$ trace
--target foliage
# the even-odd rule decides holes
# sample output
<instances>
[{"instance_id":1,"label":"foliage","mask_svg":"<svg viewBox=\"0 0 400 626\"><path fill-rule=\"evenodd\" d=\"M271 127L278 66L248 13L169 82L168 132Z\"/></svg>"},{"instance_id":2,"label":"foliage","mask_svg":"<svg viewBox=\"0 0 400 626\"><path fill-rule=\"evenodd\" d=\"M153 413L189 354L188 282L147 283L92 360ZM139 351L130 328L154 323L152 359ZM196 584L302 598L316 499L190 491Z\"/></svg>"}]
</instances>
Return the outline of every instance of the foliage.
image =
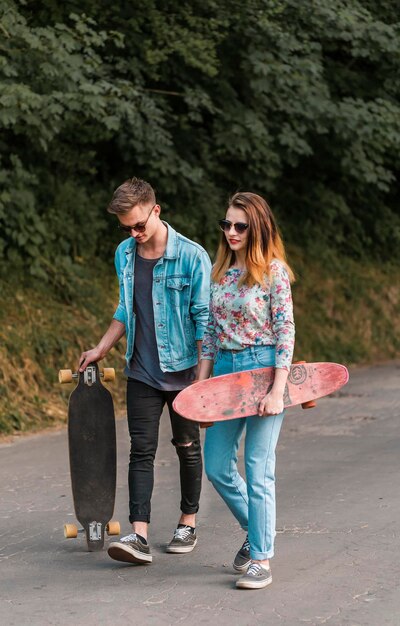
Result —
<instances>
[{"instance_id":1,"label":"foliage","mask_svg":"<svg viewBox=\"0 0 400 626\"><path fill-rule=\"evenodd\" d=\"M60 386L57 377L59 369L76 369L79 356L83 350L94 346L107 327L116 305L118 290L115 278L107 269L107 265L96 262L86 269L85 276L75 283L75 300L67 304L59 299L49 297L48 285L22 286L14 270L3 280L2 287L3 300L0 315L0 434L8 434L17 431L29 431L47 426L56 425L66 420L66 401L73 387L69 385ZM125 389L123 378L121 374L123 365L123 341L104 361L104 366L115 367L118 373L116 382L111 387L118 415L122 411Z\"/></svg>"},{"instance_id":2,"label":"foliage","mask_svg":"<svg viewBox=\"0 0 400 626\"><path fill-rule=\"evenodd\" d=\"M168 220L212 250L216 242L215 219L222 214L229 194L240 188L264 193L278 214L287 240L323 258L329 251L358 258L399 259L400 221L397 199L400 144L399 74L400 26L396 4L390 0L377 4L369 0L250 0L193 0L189 3L155 0L109 3L104 0L72 0L63 4L54 0L2 0L0 16L0 250L4 262L50 282L66 296L73 264L96 256L109 257L116 242L112 227L115 219L104 212L114 187L133 174L149 179L157 189Z\"/></svg>"}]
</instances>

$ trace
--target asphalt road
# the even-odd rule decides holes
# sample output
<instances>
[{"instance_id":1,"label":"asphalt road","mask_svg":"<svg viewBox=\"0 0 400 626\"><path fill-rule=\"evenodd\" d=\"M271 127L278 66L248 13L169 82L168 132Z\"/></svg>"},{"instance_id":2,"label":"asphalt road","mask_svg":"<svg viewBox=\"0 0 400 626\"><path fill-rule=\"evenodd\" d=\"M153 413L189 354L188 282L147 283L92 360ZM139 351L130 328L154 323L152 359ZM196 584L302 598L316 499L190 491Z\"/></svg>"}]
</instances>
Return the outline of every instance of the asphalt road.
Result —
<instances>
[{"instance_id":1,"label":"asphalt road","mask_svg":"<svg viewBox=\"0 0 400 626\"><path fill-rule=\"evenodd\" d=\"M5 625L151 625L184 623L226 625L289 625L369 626L400 625L400 550L399 527L400 512L399 485L400 455L400 363L352 370L350 383L334 397L325 399L313 410L290 409L287 414L278 448L277 477L278 525L276 555L272 562L273 585L258 591L236 590L231 562L244 537L242 532L205 478L198 524L199 544L191 555L169 555L163 551L177 521L179 499L177 458L170 442L168 416L163 417L156 471L151 530L151 541L154 559L151 566L132 566L111 561L106 553L87 553L83 538L64 540L63 523L75 521L69 478L66 430L19 438L0 445L0 506L1 528L0 565L0 624ZM124 419L118 421L118 483L115 518L121 521L124 534L130 530L127 520L127 475L128 438Z\"/></svg>"}]
</instances>

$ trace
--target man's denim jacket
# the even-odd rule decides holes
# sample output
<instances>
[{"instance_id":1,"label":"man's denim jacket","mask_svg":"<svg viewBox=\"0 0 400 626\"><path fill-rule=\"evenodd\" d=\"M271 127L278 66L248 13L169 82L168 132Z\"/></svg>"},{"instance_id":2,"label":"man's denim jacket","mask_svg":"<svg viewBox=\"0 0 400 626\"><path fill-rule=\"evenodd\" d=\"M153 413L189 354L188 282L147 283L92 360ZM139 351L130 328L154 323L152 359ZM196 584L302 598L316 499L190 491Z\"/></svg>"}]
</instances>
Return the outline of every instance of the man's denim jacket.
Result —
<instances>
[{"instance_id":1,"label":"man's denim jacket","mask_svg":"<svg viewBox=\"0 0 400 626\"><path fill-rule=\"evenodd\" d=\"M201 246L178 233L166 223L168 230L168 241L163 257L158 261L153 270L153 288L152 292L155 329L161 371L179 371L197 365L197 339L202 341L208 320L211 263L208 254ZM125 324L127 340L126 362L128 366L133 355L135 335L135 316L133 304L136 241L131 237L120 243L115 254L115 265L119 283L119 303L114 315L115 319Z\"/></svg>"}]
</instances>

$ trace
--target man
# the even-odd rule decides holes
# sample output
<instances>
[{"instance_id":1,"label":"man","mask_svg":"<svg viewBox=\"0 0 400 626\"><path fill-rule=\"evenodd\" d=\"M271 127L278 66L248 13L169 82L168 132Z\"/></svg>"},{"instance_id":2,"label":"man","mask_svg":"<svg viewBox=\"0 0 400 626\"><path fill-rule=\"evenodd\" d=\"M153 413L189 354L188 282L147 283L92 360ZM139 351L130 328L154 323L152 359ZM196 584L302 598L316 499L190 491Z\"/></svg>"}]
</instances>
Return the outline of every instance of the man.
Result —
<instances>
[{"instance_id":1,"label":"man","mask_svg":"<svg viewBox=\"0 0 400 626\"><path fill-rule=\"evenodd\" d=\"M172 402L179 391L196 379L202 340L208 319L209 289L211 264L208 255L201 246L178 233L160 218L161 207L156 202L154 189L145 181L135 178L123 183L114 193L108 211L117 216L120 228L131 236L118 246L115 256L115 265L119 283L119 302L110 326L96 348L82 353L80 360L80 372L90 363L102 359L125 333L127 337L126 365L127 383L127 411L131 445L129 468L129 519L132 524L132 533L109 545L108 553L113 559L133 563L151 563L152 557L147 540L154 475L154 461L158 440L159 421L165 402L168 406L173 434L172 442L179 458L181 490L181 515L172 539L167 546L167 552L183 553L192 551L196 544L195 517L198 510L201 486L202 464L198 424L184 419L173 411Z\"/></svg>"}]
</instances>

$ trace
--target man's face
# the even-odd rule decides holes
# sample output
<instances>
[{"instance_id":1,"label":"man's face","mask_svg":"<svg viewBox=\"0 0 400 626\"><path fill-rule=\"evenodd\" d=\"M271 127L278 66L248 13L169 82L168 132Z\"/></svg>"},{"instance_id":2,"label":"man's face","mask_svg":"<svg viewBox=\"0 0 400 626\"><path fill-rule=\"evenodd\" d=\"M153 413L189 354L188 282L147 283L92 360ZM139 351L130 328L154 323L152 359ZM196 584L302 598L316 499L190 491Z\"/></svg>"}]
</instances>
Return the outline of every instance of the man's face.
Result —
<instances>
[{"instance_id":1,"label":"man's face","mask_svg":"<svg viewBox=\"0 0 400 626\"><path fill-rule=\"evenodd\" d=\"M128 213L122 215L118 215L120 225L126 227L126 232L135 239L137 243L142 244L151 239L157 229L159 222L160 206L156 204L147 203L135 205ZM129 226L131 229L127 230Z\"/></svg>"}]
</instances>

